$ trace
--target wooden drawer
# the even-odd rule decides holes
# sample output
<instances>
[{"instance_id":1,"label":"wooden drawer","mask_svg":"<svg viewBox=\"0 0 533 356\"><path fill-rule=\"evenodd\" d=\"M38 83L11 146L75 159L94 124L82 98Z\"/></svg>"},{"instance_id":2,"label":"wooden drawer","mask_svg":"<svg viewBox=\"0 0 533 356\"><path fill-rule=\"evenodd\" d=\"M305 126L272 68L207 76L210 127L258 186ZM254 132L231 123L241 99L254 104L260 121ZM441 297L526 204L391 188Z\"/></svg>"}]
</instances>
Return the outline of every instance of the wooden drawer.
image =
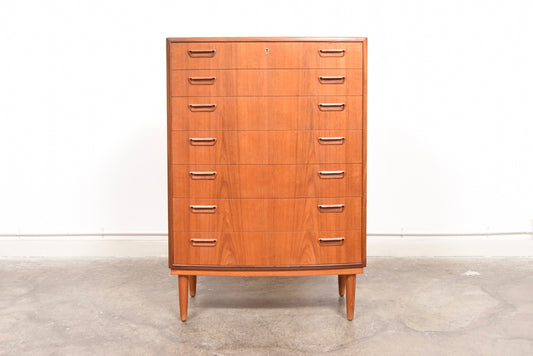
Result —
<instances>
[{"instance_id":1,"label":"wooden drawer","mask_svg":"<svg viewBox=\"0 0 533 356\"><path fill-rule=\"evenodd\" d=\"M173 97L171 102L172 130L328 130L332 129L343 130L362 129L362 96L311 96L297 97Z\"/></svg>"},{"instance_id":2,"label":"wooden drawer","mask_svg":"<svg viewBox=\"0 0 533 356\"><path fill-rule=\"evenodd\" d=\"M171 96L286 96L309 95L362 95L362 69L346 69L339 69L276 70L174 70L171 74Z\"/></svg>"},{"instance_id":3,"label":"wooden drawer","mask_svg":"<svg viewBox=\"0 0 533 356\"><path fill-rule=\"evenodd\" d=\"M269 199L226 199L204 198L173 198L173 231L232 232L230 231L256 232L279 231L277 232L306 231L352 230L361 228L361 217L362 201L360 197L339 197L335 198Z\"/></svg>"},{"instance_id":4,"label":"wooden drawer","mask_svg":"<svg viewBox=\"0 0 533 356\"><path fill-rule=\"evenodd\" d=\"M362 131L358 130L348 131L172 131L172 164L293 164L334 163L362 163Z\"/></svg>"},{"instance_id":5,"label":"wooden drawer","mask_svg":"<svg viewBox=\"0 0 533 356\"><path fill-rule=\"evenodd\" d=\"M173 264L180 265L248 266L289 266L357 263L362 263L362 243L360 230L354 231L318 231L293 233L283 232L273 233L269 232L251 233L236 232L228 233L196 233L175 231L173 248L174 256Z\"/></svg>"},{"instance_id":6,"label":"wooden drawer","mask_svg":"<svg viewBox=\"0 0 533 356\"><path fill-rule=\"evenodd\" d=\"M323 164L319 165L172 165L173 197L215 198L290 198L325 197L362 196L362 164Z\"/></svg>"},{"instance_id":7,"label":"wooden drawer","mask_svg":"<svg viewBox=\"0 0 533 356\"><path fill-rule=\"evenodd\" d=\"M293 42L289 43L277 42L249 42L245 43L225 42L202 42L191 43L184 42L180 43L171 43L170 48L170 69L238 69L285 68L289 69L302 68L363 68L363 53L362 42Z\"/></svg>"}]
</instances>

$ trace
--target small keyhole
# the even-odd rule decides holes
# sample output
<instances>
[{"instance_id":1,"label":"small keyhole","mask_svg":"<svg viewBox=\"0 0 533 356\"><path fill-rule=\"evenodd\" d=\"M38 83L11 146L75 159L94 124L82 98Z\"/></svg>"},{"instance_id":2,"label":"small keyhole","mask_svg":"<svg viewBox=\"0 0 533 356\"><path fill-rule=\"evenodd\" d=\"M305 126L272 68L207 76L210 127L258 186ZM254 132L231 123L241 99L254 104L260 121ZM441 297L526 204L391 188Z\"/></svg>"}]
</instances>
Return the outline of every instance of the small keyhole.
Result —
<instances>
[{"instance_id":1,"label":"small keyhole","mask_svg":"<svg viewBox=\"0 0 533 356\"><path fill-rule=\"evenodd\" d=\"M268 54L269 52L269 48L265 48L265 53Z\"/></svg>"}]
</instances>

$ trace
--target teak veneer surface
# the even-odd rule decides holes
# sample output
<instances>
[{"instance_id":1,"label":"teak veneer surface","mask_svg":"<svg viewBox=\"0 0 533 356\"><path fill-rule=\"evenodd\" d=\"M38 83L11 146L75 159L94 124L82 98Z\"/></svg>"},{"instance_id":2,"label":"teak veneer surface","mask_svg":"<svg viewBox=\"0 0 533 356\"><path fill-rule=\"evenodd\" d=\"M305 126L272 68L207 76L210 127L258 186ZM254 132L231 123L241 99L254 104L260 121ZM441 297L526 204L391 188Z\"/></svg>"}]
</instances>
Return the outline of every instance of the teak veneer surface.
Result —
<instances>
[{"instance_id":1,"label":"teak veneer surface","mask_svg":"<svg viewBox=\"0 0 533 356\"><path fill-rule=\"evenodd\" d=\"M235 42L239 43L243 42L247 43L254 42L270 43L281 42L288 42L292 43L297 42L350 42L367 43L367 37L171 37L167 39L167 45L170 45L174 43L183 43L181 42L192 43L217 42Z\"/></svg>"},{"instance_id":2,"label":"teak veneer surface","mask_svg":"<svg viewBox=\"0 0 533 356\"><path fill-rule=\"evenodd\" d=\"M361 214L362 204L361 197L339 197L335 198L263 199L176 198L173 199L174 222L173 231L188 231L227 232L240 231L244 232L305 231L350 230L361 228ZM319 208L318 205L336 205L343 204L343 208ZM204 208L195 209L190 206L199 206ZM207 209L207 206L216 208Z\"/></svg>"},{"instance_id":3,"label":"teak veneer surface","mask_svg":"<svg viewBox=\"0 0 533 356\"><path fill-rule=\"evenodd\" d=\"M279 70L175 70L171 72L171 96L287 96L310 95L361 95L363 86L363 73L361 69L319 69ZM321 82L320 78L334 78Z\"/></svg>"},{"instance_id":4,"label":"teak veneer surface","mask_svg":"<svg viewBox=\"0 0 533 356\"><path fill-rule=\"evenodd\" d=\"M362 130L321 130L319 131L172 131L172 164L305 164L328 163L361 163L363 159L362 146ZM191 143L191 139L212 140L209 142Z\"/></svg>"},{"instance_id":5,"label":"teak veneer surface","mask_svg":"<svg viewBox=\"0 0 533 356\"><path fill-rule=\"evenodd\" d=\"M362 196L362 164L353 164L340 163L336 164L270 165L173 165L172 168L174 197L219 198L290 198Z\"/></svg>"},{"instance_id":6,"label":"teak veneer surface","mask_svg":"<svg viewBox=\"0 0 533 356\"><path fill-rule=\"evenodd\" d=\"M247 233L241 232L226 232L222 233L204 232L175 232L176 242L174 246L175 260L176 264L224 266L260 266L342 264L353 264L362 262L360 242L361 234L360 230L343 230L337 231L283 232L272 232L268 233L260 232ZM216 240L215 246L193 246L190 239L205 240ZM331 239L340 237L344 239L341 245L321 245L319 239Z\"/></svg>"},{"instance_id":7,"label":"teak veneer surface","mask_svg":"<svg viewBox=\"0 0 533 356\"><path fill-rule=\"evenodd\" d=\"M321 265L321 268L315 268L311 265L309 266L301 265L296 268L293 266L280 266L272 268L255 268L255 266L246 266L242 268L227 267L217 268L212 266L198 265L174 265L174 269L171 269L171 275L190 275L217 276L235 276L262 277L285 276L307 276L332 275L363 274L363 267L353 267L354 265L350 264L348 265Z\"/></svg>"},{"instance_id":8,"label":"teak veneer surface","mask_svg":"<svg viewBox=\"0 0 533 356\"><path fill-rule=\"evenodd\" d=\"M367 38L244 38L168 38L167 43L169 265L173 274L179 274L180 314L183 321L187 319L187 294L196 295L196 275L273 276L338 274L338 294L345 295L348 320L354 317L355 277L366 264L366 146Z\"/></svg>"},{"instance_id":9,"label":"teak veneer surface","mask_svg":"<svg viewBox=\"0 0 533 356\"><path fill-rule=\"evenodd\" d=\"M171 55L170 69L238 69L278 68L287 69L314 68L362 68L363 63L363 45L359 42L310 42L288 43L284 42L266 43L257 42L253 43L233 42L204 42L188 43L183 42L179 43L172 43L170 47ZM206 53L197 52L202 51Z\"/></svg>"},{"instance_id":10,"label":"teak veneer surface","mask_svg":"<svg viewBox=\"0 0 533 356\"><path fill-rule=\"evenodd\" d=\"M175 97L171 98L172 118L172 130L237 130L241 131L280 130L362 130L362 96L299 96L277 97L234 97Z\"/></svg>"}]
</instances>

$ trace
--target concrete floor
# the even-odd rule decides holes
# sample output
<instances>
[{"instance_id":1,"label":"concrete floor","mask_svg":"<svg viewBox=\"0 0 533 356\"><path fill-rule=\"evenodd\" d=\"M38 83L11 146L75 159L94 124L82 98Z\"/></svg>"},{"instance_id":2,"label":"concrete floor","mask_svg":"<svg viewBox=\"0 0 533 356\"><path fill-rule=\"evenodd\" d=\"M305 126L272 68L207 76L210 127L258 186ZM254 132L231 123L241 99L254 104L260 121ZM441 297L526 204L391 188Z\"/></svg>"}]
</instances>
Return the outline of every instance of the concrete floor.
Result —
<instances>
[{"instance_id":1,"label":"concrete floor","mask_svg":"<svg viewBox=\"0 0 533 356\"><path fill-rule=\"evenodd\" d=\"M505 355L533 355L533 259L455 258L369 258L365 273L357 279L355 319L351 322L346 320L344 299L337 296L336 276L312 277L254 278L230 277L199 277L196 297L189 302L189 319L185 324L179 320L177 277L169 275L166 258L148 259L56 259L0 260L0 355L318 355Z\"/></svg>"}]
</instances>

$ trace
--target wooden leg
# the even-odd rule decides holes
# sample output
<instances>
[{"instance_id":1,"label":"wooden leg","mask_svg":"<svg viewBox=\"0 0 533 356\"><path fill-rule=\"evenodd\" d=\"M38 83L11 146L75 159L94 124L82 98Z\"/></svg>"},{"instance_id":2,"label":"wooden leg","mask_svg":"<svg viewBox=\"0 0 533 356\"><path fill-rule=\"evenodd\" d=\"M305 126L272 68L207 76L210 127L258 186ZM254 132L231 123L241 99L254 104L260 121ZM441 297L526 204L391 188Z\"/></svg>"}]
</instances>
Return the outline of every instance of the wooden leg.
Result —
<instances>
[{"instance_id":1,"label":"wooden leg","mask_svg":"<svg viewBox=\"0 0 533 356\"><path fill-rule=\"evenodd\" d=\"M185 275L179 275L178 277L179 291L179 298L180 316L182 321L186 321L187 319L188 296L188 285L189 277Z\"/></svg>"},{"instance_id":2,"label":"wooden leg","mask_svg":"<svg viewBox=\"0 0 533 356\"><path fill-rule=\"evenodd\" d=\"M346 287L346 275L338 275L338 282L339 294L341 297L344 296Z\"/></svg>"},{"instance_id":3,"label":"wooden leg","mask_svg":"<svg viewBox=\"0 0 533 356\"><path fill-rule=\"evenodd\" d=\"M196 286L197 276L193 275L189 276L189 286L190 296L193 297L195 296L196 292Z\"/></svg>"},{"instance_id":4,"label":"wooden leg","mask_svg":"<svg viewBox=\"0 0 533 356\"><path fill-rule=\"evenodd\" d=\"M351 275L346 275L346 301L347 319L351 321L351 319L352 321L354 316L355 294L356 280L356 276L357 275L353 274Z\"/></svg>"}]
</instances>

